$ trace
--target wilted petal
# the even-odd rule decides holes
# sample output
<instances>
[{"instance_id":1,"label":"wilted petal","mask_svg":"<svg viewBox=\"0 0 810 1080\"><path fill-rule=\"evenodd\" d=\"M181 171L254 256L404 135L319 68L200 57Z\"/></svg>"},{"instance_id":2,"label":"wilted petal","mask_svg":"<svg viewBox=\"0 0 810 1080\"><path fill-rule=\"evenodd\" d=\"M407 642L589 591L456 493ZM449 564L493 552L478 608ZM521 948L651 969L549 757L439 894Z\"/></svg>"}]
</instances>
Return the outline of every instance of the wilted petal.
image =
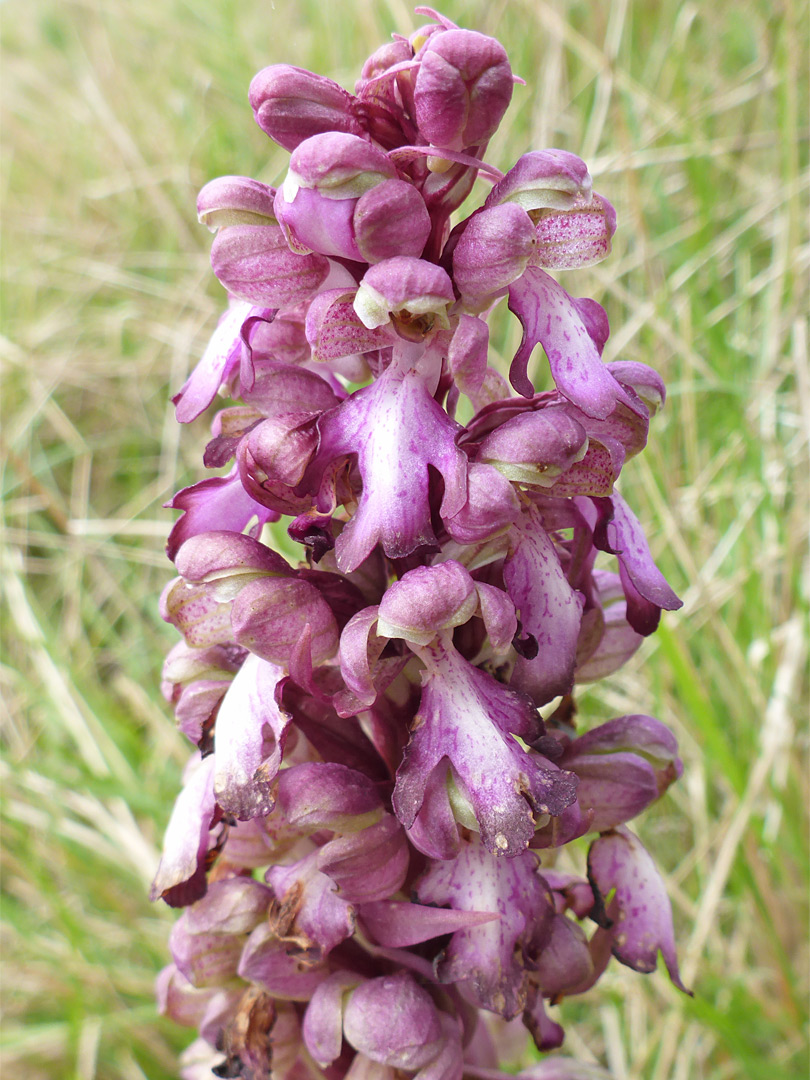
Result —
<instances>
[{"instance_id":1,"label":"wilted petal","mask_svg":"<svg viewBox=\"0 0 810 1080\"><path fill-rule=\"evenodd\" d=\"M689 993L681 982L677 964L671 906L663 881L651 857L638 839L624 826L596 839L591 846L588 858L589 881L604 899L612 896L606 911L614 923L610 930L613 955L622 963L640 972L649 973L655 970L660 949L672 982L684 992Z\"/></svg>"},{"instance_id":2,"label":"wilted petal","mask_svg":"<svg viewBox=\"0 0 810 1080\"><path fill-rule=\"evenodd\" d=\"M278 684L284 677L284 671L254 655L249 655L224 697L216 720L214 788L217 800L224 811L244 820L269 814L274 804L273 786L282 758L290 717L279 708L276 699Z\"/></svg>"},{"instance_id":3,"label":"wilted petal","mask_svg":"<svg viewBox=\"0 0 810 1080\"><path fill-rule=\"evenodd\" d=\"M283 1000L306 1001L310 999L317 988L329 974L328 967L322 963L313 966L306 955L292 955L288 950L288 945L276 937L267 923L262 923L253 930L244 945L237 973L241 978L259 985L272 995Z\"/></svg>"},{"instance_id":4,"label":"wilted petal","mask_svg":"<svg viewBox=\"0 0 810 1080\"><path fill-rule=\"evenodd\" d=\"M196 900L206 892L204 860L209 846L209 832L216 810L213 782L214 759L209 756L198 764L178 796L164 837L163 852L151 889L150 899L162 898L171 906L184 906Z\"/></svg>"}]
</instances>

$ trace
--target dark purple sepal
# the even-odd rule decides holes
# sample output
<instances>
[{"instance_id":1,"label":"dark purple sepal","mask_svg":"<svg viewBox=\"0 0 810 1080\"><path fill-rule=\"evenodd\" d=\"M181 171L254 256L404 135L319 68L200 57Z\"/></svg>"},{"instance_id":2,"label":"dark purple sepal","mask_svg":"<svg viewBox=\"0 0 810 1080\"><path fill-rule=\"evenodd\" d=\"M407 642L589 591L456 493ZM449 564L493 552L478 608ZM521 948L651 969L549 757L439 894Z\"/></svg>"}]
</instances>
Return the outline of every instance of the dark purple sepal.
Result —
<instances>
[{"instance_id":1,"label":"dark purple sepal","mask_svg":"<svg viewBox=\"0 0 810 1080\"><path fill-rule=\"evenodd\" d=\"M437 960L437 975L443 983L465 982L475 1003L510 1019L520 1013L526 1002L525 959L531 959L547 937L554 914L554 907L547 887L538 874L538 858L528 851L513 858L502 858L489 852L476 840L463 844L457 859L433 864L416 885L416 894L422 903L446 905L457 911L491 912L499 917L496 921L455 931L442 957Z\"/></svg>"},{"instance_id":2,"label":"dark purple sepal","mask_svg":"<svg viewBox=\"0 0 810 1080\"><path fill-rule=\"evenodd\" d=\"M588 946L588 940L580 926L563 914L556 914L551 922L549 936L536 960L533 977L545 997L555 999L568 993L570 989L589 979L593 971L593 963Z\"/></svg>"},{"instance_id":3,"label":"dark purple sepal","mask_svg":"<svg viewBox=\"0 0 810 1080\"><path fill-rule=\"evenodd\" d=\"M278 684L286 677L280 668L254 655L249 655L224 697L217 716L214 740L215 762L214 789L217 801L224 811L242 820L269 814L274 806L274 782L280 767L291 717L277 705Z\"/></svg>"},{"instance_id":4,"label":"dark purple sepal","mask_svg":"<svg viewBox=\"0 0 810 1080\"><path fill-rule=\"evenodd\" d=\"M529 694L538 706L570 690L573 683L577 641L580 629L584 597L569 584L554 545L543 526L538 510L530 506L519 518L509 533L510 549L503 572L505 586L520 616L523 633L534 636L540 649L532 660L518 656L512 679L513 685Z\"/></svg>"},{"instance_id":5,"label":"dark purple sepal","mask_svg":"<svg viewBox=\"0 0 810 1080\"><path fill-rule=\"evenodd\" d=\"M527 1005L523 1013L523 1022L531 1035L537 1049L543 1051L558 1049L564 1042L565 1035L563 1027L550 1017L546 1011L542 993L533 982L529 988Z\"/></svg>"},{"instance_id":6,"label":"dark purple sepal","mask_svg":"<svg viewBox=\"0 0 810 1080\"><path fill-rule=\"evenodd\" d=\"M620 401L632 408L628 394L603 364L588 323L598 323L591 307L588 321L584 320L575 300L550 276L538 268L530 266L509 288L509 308L519 319L523 328L523 339L510 367L510 380L514 388L525 397L530 397L536 392L527 374L528 363L535 345L541 343L547 354L553 379L561 393L591 417L606 418Z\"/></svg>"},{"instance_id":7,"label":"dark purple sepal","mask_svg":"<svg viewBox=\"0 0 810 1080\"><path fill-rule=\"evenodd\" d=\"M610 931L613 955L623 964L643 973L655 971L659 949L673 984L687 994L692 994L681 982L676 955L671 905L662 879L651 857L639 840L623 825L595 839L590 848L588 858L588 877L597 898L608 898L607 915L612 921Z\"/></svg>"},{"instance_id":8,"label":"dark purple sepal","mask_svg":"<svg viewBox=\"0 0 810 1080\"><path fill-rule=\"evenodd\" d=\"M196 754L187 769L185 785L178 796L164 838L163 853L151 887L150 899L154 901L159 897L172 907L181 907L190 904L204 895L207 887L204 862L209 846L209 832L217 811L213 785L214 762L212 756L200 761Z\"/></svg>"}]
</instances>

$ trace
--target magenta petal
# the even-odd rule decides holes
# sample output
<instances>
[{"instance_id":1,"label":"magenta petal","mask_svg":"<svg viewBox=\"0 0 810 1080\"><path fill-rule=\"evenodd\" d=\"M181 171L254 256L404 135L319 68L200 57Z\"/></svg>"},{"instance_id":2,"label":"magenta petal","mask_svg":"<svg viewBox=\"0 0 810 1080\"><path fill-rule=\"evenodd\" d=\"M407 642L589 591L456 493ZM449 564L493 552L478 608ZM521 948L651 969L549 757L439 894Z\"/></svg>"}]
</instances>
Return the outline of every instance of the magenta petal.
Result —
<instances>
[{"instance_id":1,"label":"magenta petal","mask_svg":"<svg viewBox=\"0 0 810 1080\"><path fill-rule=\"evenodd\" d=\"M634 753L619 752L567 755L564 759L565 767L575 773L580 781L577 791L578 803L584 811L593 810L594 814L589 831L603 831L625 823L635 817L659 797L657 777L652 765Z\"/></svg>"},{"instance_id":2,"label":"magenta petal","mask_svg":"<svg viewBox=\"0 0 810 1080\"><path fill-rule=\"evenodd\" d=\"M553 998L568 991L589 978L593 970L593 964L588 947L588 941L581 927L563 914L558 914L552 919L549 938L538 957L535 976L544 996Z\"/></svg>"},{"instance_id":3,"label":"magenta petal","mask_svg":"<svg viewBox=\"0 0 810 1080\"><path fill-rule=\"evenodd\" d=\"M659 608L667 610L676 610L682 606L682 602L673 591L652 559L644 532L638 520L626 502L617 491L606 501L612 506L613 514L606 527L606 538L609 549L618 555L621 568L627 575L635 589L645 600Z\"/></svg>"},{"instance_id":4,"label":"magenta petal","mask_svg":"<svg viewBox=\"0 0 810 1080\"><path fill-rule=\"evenodd\" d=\"M215 741L215 770L214 787L217 800L224 811L244 820L269 814L274 805L273 784L281 762L290 718L276 704L276 688L285 675L281 669L253 655L249 655L224 697L216 720Z\"/></svg>"},{"instance_id":5,"label":"magenta petal","mask_svg":"<svg viewBox=\"0 0 810 1080\"><path fill-rule=\"evenodd\" d=\"M530 740L536 735L538 718L529 698L470 665L453 648L438 641L418 652L429 668L424 672L422 699L397 777L393 800L399 820L409 829L423 803L430 776L448 758L463 794L472 808L486 846L496 854L513 855L523 850L534 834L533 808L537 813L559 814L575 798L575 785L572 775L547 768L542 759L529 754L511 737L513 733Z\"/></svg>"},{"instance_id":6,"label":"magenta petal","mask_svg":"<svg viewBox=\"0 0 810 1080\"><path fill-rule=\"evenodd\" d=\"M533 635L539 647L537 655L530 660L518 655L512 680L513 684L531 695L535 702L540 705L569 690L573 683L577 641L580 628L584 599L568 582L553 543L543 527L537 510L531 507L518 521L510 534L511 550L504 566L504 580L508 593L520 615L523 632Z\"/></svg>"},{"instance_id":7,"label":"magenta petal","mask_svg":"<svg viewBox=\"0 0 810 1080\"><path fill-rule=\"evenodd\" d=\"M260 986L275 997L295 1001L308 1001L330 972L324 963L314 967L303 959L289 952L289 945L276 937L268 924L264 922L254 929L244 945L238 969L239 976Z\"/></svg>"},{"instance_id":8,"label":"magenta petal","mask_svg":"<svg viewBox=\"0 0 810 1080\"><path fill-rule=\"evenodd\" d=\"M677 963L671 905L662 879L651 857L638 839L624 826L598 838L591 846L588 858L588 874L592 885L603 898L610 898L606 914L614 921L611 930L613 955L622 963L640 972L649 973L656 969L659 949L663 957L672 982L686 993L690 993L681 982Z\"/></svg>"},{"instance_id":9,"label":"magenta petal","mask_svg":"<svg viewBox=\"0 0 810 1080\"><path fill-rule=\"evenodd\" d=\"M213 785L214 759L209 757L199 763L178 796L165 835L162 856L151 888L150 899L162 898L171 906L185 906L205 894L206 882L203 861L209 847L209 831L216 809Z\"/></svg>"},{"instance_id":10,"label":"magenta petal","mask_svg":"<svg viewBox=\"0 0 810 1080\"><path fill-rule=\"evenodd\" d=\"M213 401L220 387L240 361L242 347L241 326L252 310L252 304L244 300L234 302L221 318L201 359L181 389L172 399L176 407L176 420L181 423L188 423L201 414Z\"/></svg>"},{"instance_id":11,"label":"magenta petal","mask_svg":"<svg viewBox=\"0 0 810 1080\"><path fill-rule=\"evenodd\" d=\"M507 859L492 855L480 843L464 843L456 860L434 863L417 884L416 891L421 903L448 905L458 911L490 912L498 916L497 921L456 931L438 965L437 972L442 982L468 982L477 1005L493 1010L510 1019L523 1009L526 996L524 950L534 951L533 944L543 939L554 915L550 894L538 872L537 856L526 853Z\"/></svg>"},{"instance_id":12,"label":"magenta petal","mask_svg":"<svg viewBox=\"0 0 810 1080\"><path fill-rule=\"evenodd\" d=\"M266 522L278 520L279 514L255 502L243 488L237 470L227 476L209 478L183 489L176 494L169 505L174 509L179 509L184 512L173 527L167 542L167 555L173 560L182 544L192 536L215 529L227 528L240 534L253 517L257 518L256 528L260 530Z\"/></svg>"},{"instance_id":13,"label":"magenta petal","mask_svg":"<svg viewBox=\"0 0 810 1080\"><path fill-rule=\"evenodd\" d=\"M286 922L294 916L293 926L283 928L283 937L295 940L296 949L307 948L311 958L324 956L353 933L355 928L355 908L337 893L335 882L317 869L318 851L289 866L276 865L267 870L266 879L275 893L280 921Z\"/></svg>"},{"instance_id":14,"label":"magenta petal","mask_svg":"<svg viewBox=\"0 0 810 1080\"><path fill-rule=\"evenodd\" d=\"M407 947L433 938L490 922L500 917L494 912L459 911L400 901L384 900L361 905L359 912L362 922L377 943L389 947Z\"/></svg>"},{"instance_id":15,"label":"magenta petal","mask_svg":"<svg viewBox=\"0 0 810 1080\"><path fill-rule=\"evenodd\" d=\"M528 363L535 345L542 343L548 357L552 376L559 390L590 417L606 418L619 401L631 406L627 393L602 363L598 350L575 302L563 288L540 268L530 266L509 288L509 308L518 316L523 328L523 339L510 368L510 381L517 391L527 397L534 395L534 388L527 375Z\"/></svg>"},{"instance_id":16,"label":"magenta petal","mask_svg":"<svg viewBox=\"0 0 810 1080\"><path fill-rule=\"evenodd\" d=\"M346 574L358 568L379 541L390 558L402 558L421 546L436 544L430 520L428 465L434 466L444 477L445 491L441 506L442 515L458 512L466 498L466 456L456 447L455 438L459 428L434 400L418 373L392 363L374 384L357 392L319 420L320 448L306 475L322 485L322 502L328 494L329 470L333 472L355 452L364 484L357 511L336 541L337 566Z\"/></svg>"}]
</instances>

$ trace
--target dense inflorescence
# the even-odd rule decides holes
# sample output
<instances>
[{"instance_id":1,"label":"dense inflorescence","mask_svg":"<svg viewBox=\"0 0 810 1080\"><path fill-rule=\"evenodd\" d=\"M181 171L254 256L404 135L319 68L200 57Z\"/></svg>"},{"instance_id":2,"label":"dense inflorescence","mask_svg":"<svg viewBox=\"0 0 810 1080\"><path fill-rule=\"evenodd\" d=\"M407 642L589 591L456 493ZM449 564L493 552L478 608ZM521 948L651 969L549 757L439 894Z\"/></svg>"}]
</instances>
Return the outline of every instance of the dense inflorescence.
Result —
<instances>
[{"instance_id":1,"label":"dense inflorescence","mask_svg":"<svg viewBox=\"0 0 810 1080\"><path fill-rule=\"evenodd\" d=\"M613 957L640 972L654 971L659 951L679 987L670 904L652 858L625 824L664 793L682 769L673 734L649 715L626 715L577 734L573 686L614 673L678 600L655 565L637 519L615 487L622 465L645 446L650 418L665 399L662 379L643 363L601 360L609 323L598 302L570 296L549 272L588 266L608 255L617 218L578 157L558 149L527 152L504 174L482 160L516 82L501 44L420 7L429 24L380 48L364 65L353 95L323 76L287 65L267 67L250 84L250 102L259 126L292 155L280 189L237 175L212 181L198 197L199 219L216 231L211 260L230 302L199 365L175 398L178 421L193 421L221 394L238 402L217 413L203 463L231 470L185 488L170 505L182 511L167 544L179 576L164 591L161 614L183 634L165 662L163 690L194 749L168 829L152 895L184 910L170 935L172 962L158 980L161 1009L200 1034L185 1055L182 1076L342 1080L495 1078L520 1029L544 1052L561 1046L564 1030L547 1008L592 987ZM504 296L524 332L507 381L489 362L488 315ZM554 1054L532 1069L534 1080L576 1080L602 1072ZM560 847L595 833L581 876L556 868ZM294 566L261 540L283 519L303 558ZM528 365L538 343L545 349L553 387L537 392ZM482 205L461 219L458 212L479 177L492 185Z\"/></svg>"}]
</instances>

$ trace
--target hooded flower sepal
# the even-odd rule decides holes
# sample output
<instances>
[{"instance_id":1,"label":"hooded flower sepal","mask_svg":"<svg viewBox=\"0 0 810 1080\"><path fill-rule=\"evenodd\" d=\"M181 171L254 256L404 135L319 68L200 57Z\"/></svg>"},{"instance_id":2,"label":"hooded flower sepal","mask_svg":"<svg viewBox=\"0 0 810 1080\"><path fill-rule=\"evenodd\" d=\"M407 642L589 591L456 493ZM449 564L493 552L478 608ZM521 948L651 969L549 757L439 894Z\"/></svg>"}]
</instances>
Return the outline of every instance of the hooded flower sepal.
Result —
<instances>
[{"instance_id":1,"label":"hooded flower sepal","mask_svg":"<svg viewBox=\"0 0 810 1080\"><path fill-rule=\"evenodd\" d=\"M683 772L675 736L662 724L650 716L630 715L614 719L582 735L567 746L558 764L574 772L580 778L576 796L582 809L594 811L590 830L602 832L623 824L636 816L665 793L667 789Z\"/></svg>"}]
</instances>

